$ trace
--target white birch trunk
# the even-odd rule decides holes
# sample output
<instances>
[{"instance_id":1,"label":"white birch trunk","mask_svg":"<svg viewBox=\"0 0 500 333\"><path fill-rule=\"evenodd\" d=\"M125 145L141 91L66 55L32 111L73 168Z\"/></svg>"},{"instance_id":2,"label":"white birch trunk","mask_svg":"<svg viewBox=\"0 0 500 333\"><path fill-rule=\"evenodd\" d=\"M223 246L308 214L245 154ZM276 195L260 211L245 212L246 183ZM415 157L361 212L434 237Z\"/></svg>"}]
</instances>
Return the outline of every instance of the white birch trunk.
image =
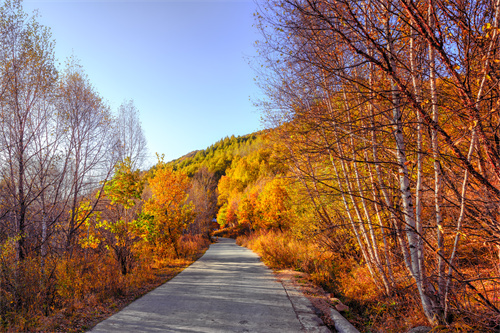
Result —
<instances>
[{"instance_id":1,"label":"white birch trunk","mask_svg":"<svg viewBox=\"0 0 500 333\"><path fill-rule=\"evenodd\" d=\"M334 169L337 180L338 181L343 203L346 209L349 221L353 230L357 241L363 256L367 264L368 269L372 278L374 282L376 282L378 288L377 278L375 272L372 267L371 260L366 250L360 235L354 219L351 212L351 209L347 200L342 184L342 180L340 176L336 165L332 158L331 163Z\"/></svg>"},{"instance_id":2,"label":"white birch trunk","mask_svg":"<svg viewBox=\"0 0 500 333\"><path fill-rule=\"evenodd\" d=\"M444 294L444 300L445 304L444 311L444 316L446 317L448 310L448 297L449 289L452 277L453 266L457 251L461 233L462 233L463 223L465 216L465 205L469 174L468 170L465 169L462 184L460 202L460 212L458 217L453 246L448 265L449 265ZM481 80L476 99L476 106L479 110L479 105L481 101L487 76L487 69L491 61L491 55L498 32L498 27L500 11L500 0L495 0L495 10L492 33L493 35L489 45L487 54L485 56L485 62L481 76ZM474 125L472 126L471 140L467 157L467 161L470 162L472 158L477 138L477 133Z\"/></svg>"},{"instance_id":3,"label":"white birch trunk","mask_svg":"<svg viewBox=\"0 0 500 333\"><path fill-rule=\"evenodd\" d=\"M437 324L438 322L432 301L426 292L426 280L421 278L421 265L419 255L418 247L420 235L418 234L417 230L408 169L404 134L403 129L400 94L394 81L391 77L390 83L391 85L393 124L393 130L396 147L397 156L399 185L405 223L405 229L410 249L410 258L415 281L418 289L423 309L426 316L430 323ZM393 52L393 41L391 36L391 32L389 18L387 17L385 22L386 28L387 47L390 58L390 63L394 71L397 68L392 56ZM391 1L387 0L387 8L391 9Z\"/></svg>"},{"instance_id":4,"label":"white birch trunk","mask_svg":"<svg viewBox=\"0 0 500 333\"><path fill-rule=\"evenodd\" d=\"M417 178L415 190L415 218L416 228L419 235L423 235L422 210L422 190L423 168L423 146L422 123L421 113L417 112L417 160L416 158L417 166ZM410 34L411 34L410 41L410 64L412 81L416 102L421 103L422 99L422 94L417 76L417 69L415 57L415 32L411 27ZM422 236L421 238L420 236L417 248L419 259L420 271L420 279L423 280L425 275L425 266L423 265L425 256Z\"/></svg>"},{"instance_id":5,"label":"white birch trunk","mask_svg":"<svg viewBox=\"0 0 500 333\"><path fill-rule=\"evenodd\" d=\"M438 291L440 306L443 308L445 281L444 238L444 228L441 210L442 202L442 172L439 160L440 157L438 143L438 134L435 128L431 128L431 143L433 155L434 179L434 195L435 217L437 240L437 249L438 275ZM429 65L429 79L432 115L432 120L438 123L439 119L437 88L436 82L437 76L435 54L433 47L429 43L428 47ZM428 24L433 30L435 25L434 18L435 13L433 0L429 0L428 6Z\"/></svg>"}]
</instances>

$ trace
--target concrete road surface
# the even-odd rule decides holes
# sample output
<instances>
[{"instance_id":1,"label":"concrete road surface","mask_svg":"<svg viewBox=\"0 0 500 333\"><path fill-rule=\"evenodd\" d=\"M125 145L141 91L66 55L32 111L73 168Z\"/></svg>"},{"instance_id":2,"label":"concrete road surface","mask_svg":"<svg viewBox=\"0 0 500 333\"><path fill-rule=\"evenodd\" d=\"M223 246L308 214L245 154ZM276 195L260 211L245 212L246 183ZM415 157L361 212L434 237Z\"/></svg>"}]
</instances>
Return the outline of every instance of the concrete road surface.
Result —
<instances>
[{"instance_id":1,"label":"concrete road surface","mask_svg":"<svg viewBox=\"0 0 500 333\"><path fill-rule=\"evenodd\" d=\"M233 239L220 239L218 243L212 245L205 255L170 281L135 301L119 312L95 326L90 332L260 332L302 332L302 327L281 283L277 282L271 272L252 251L236 245Z\"/></svg>"}]
</instances>

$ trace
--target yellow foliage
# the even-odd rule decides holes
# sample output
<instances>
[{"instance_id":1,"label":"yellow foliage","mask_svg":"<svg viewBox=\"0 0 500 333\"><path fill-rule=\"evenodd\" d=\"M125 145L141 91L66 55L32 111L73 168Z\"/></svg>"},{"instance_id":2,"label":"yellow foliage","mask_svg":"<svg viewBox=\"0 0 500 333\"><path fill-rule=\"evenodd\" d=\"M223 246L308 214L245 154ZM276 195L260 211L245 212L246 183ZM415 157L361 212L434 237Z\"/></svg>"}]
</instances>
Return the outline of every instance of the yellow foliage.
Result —
<instances>
[{"instance_id":1,"label":"yellow foliage","mask_svg":"<svg viewBox=\"0 0 500 333\"><path fill-rule=\"evenodd\" d=\"M177 242L186 226L193 218L193 205L187 202L188 198L189 179L186 174L179 172L174 172L172 168L167 166L163 163L159 163L154 171L152 176L149 180L149 185L152 196L144 205L142 210L144 215L142 223L138 223L138 228L144 238L157 246L166 245L173 246L178 256L178 251Z\"/></svg>"}]
</instances>

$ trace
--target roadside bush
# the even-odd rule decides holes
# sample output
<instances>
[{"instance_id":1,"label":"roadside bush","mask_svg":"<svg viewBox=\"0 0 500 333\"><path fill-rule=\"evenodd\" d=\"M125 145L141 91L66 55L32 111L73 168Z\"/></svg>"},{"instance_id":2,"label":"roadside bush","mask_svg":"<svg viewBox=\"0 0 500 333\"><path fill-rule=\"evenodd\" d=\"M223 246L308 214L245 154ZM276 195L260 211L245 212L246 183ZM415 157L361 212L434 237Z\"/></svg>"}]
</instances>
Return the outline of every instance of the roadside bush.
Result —
<instances>
[{"instance_id":1,"label":"roadside bush","mask_svg":"<svg viewBox=\"0 0 500 333\"><path fill-rule=\"evenodd\" d=\"M187 234L182 236L178 241L178 247L180 256L187 259L195 260L199 254L201 250L208 248L210 244L210 242L207 238L200 234L196 235Z\"/></svg>"},{"instance_id":2,"label":"roadside bush","mask_svg":"<svg viewBox=\"0 0 500 333\"><path fill-rule=\"evenodd\" d=\"M274 231L265 231L263 230L247 236L241 236L237 238L237 244L250 248L260 255L265 263L271 267L277 269L291 269L309 274L313 282L331 292L335 289L336 269L333 253L318 247L310 242L307 243L296 238L288 232Z\"/></svg>"}]
</instances>

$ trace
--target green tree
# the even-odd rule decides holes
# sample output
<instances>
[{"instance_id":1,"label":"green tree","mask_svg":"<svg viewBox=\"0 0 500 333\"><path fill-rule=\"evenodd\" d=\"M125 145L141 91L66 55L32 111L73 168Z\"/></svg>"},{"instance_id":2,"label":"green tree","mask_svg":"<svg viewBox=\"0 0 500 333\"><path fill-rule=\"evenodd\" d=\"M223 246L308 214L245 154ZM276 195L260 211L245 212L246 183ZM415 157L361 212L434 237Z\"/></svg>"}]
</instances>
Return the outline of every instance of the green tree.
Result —
<instances>
[{"instance_id":1,"label":"green tree","mask_svg":"<svg viewBox=\"0 0 500 333\"><path fill-rule=\"evenodd\" d=\"M116 163L114 176L104 187L104 194L97 211L93 211L89 202L87 201L81 203L77 212L79 217L84 220L87 228L87 236L80 238L80 243L84 248L91 247L95 248L99 243L103 243L108 249L112 251L123 275L126 275L132 267L134 260L133 247L138 238L134 228L136 218L139 210L136 206L140 206L141 197L144 187L144 181L139 170L132 170L132 164L130 158L126 158L123 162Z\"/></svg>"}]
</instances>

